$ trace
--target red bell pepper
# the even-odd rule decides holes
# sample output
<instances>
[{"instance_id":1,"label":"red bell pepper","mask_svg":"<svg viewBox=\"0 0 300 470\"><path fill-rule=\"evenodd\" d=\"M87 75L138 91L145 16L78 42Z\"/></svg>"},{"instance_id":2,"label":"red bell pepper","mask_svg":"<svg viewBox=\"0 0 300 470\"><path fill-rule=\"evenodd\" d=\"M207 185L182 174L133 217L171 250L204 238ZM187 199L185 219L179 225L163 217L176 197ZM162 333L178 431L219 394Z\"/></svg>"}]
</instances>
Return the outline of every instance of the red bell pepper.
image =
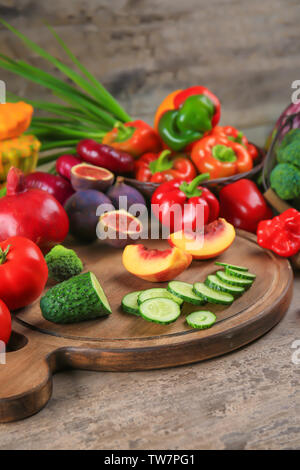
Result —
<instances>
[{"instance_id":1,"label":"red bell pepper","mask_svg":"<svg viewBox=\"0 0 300 470\"><path fill-rule=\"evenodd\" d=\"M195 178L197 173L193 164L188 157L182 154L171 157L171 150L164 150L158 154L152 153L145 153L135 164L135 175L137 180L145 182L149 182L162 183L176 178L180 178L186 180L191 180Z\"/></svg>"},{"instance_id":2,"label":"red bell pepper","mask_svg":"<svg viewBox=\"0 0 300 470\"><path fill-rule=\"evenodd\" d=\"M264 248L270 249L280 256L285 257L289 257L297 254L300 250L300 213L295 209L291 208L271 220L264 220L259 223L257 233L257 243Z\"/></svg>"},{"instance_id":3,"label":"red bell pepper","mask_svg":"<svg viewBox=\"0 0 300 470\"><path fill-rule=\"evenodd\" d=\"M251 232L256 233L257 226L260 221L268 219L272 216L272 212L258 188L256 184L250 180L246 179L241 179L222 188L219 195L220 205L220 216L224 218L236 227Z\"/></svg>"},{"instance_id":4,"label":"red bell pepper","mask_svg":"<svg viewBox=\"0 0 300 470\"><path fill-rule=\"evenodd\" d=\"M210 173L210 179L215 179L234 175L238 173L243 173L251 170L253 166L253 161L246 148L239 144L230 140L222 134L211 134L203 138L194 144L192 149L191 158L200 173Z\"/></svg>"},{"instance_id":5,"label":"red bell pepper","mask_svg":"<svg viewBox=\"0 0 300 470\"><path fill-rule=\"evenodd\" d=\"M153 213L160 221L164 225L170 228L170 232L178 231L182 229L190 229L194 230L199 227L200 222L203 215L203 225L207 224L218 218L219 214L219 203L216 197L207 188L199 186L200 182L207 178L209 174L203 174L196 177L193 181L189 182L180 179L176 179L164 183L159 186L154 193L151 201Z\"/></svg>"},{"instance_id":6,"label":"red bell pepper","mask_svg":"<svg viewBox=\"0 0 300 470\"><path fill-rule=\"evenodd\" d=\"M128 153L136 158L148 152L158 152L162 147L162 142L157 132L148 124L141 120L136 120L136 121L125 123L117 123L114 128L103 137L102 143Z\"/></svg>"},{"instance_id":7,"label":"red bell pepper","mask_svg":"<svg viewBox=\"0 0 300 470\"><path fill-rule=\"evenodd\" d=\"M253 160L255 160L259 155L259 153L255 145L251 144L243 133L234 127L230 126L217 126L212 129L211 134L218 134L223 135L229 139L242 145L247 149Z\"/></svg>"}]
</instances>

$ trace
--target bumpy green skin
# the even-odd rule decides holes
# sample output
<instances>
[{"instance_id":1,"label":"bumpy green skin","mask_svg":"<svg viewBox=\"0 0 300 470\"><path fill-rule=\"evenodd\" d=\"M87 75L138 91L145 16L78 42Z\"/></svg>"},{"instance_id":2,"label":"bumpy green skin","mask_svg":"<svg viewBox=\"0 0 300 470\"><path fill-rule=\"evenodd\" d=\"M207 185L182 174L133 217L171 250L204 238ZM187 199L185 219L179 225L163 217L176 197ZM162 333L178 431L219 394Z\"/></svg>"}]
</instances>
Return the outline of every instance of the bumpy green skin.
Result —
<instances>
[{"instance_id":1,"label":"bumpy green skin","mask_svg":"<svg viewBox=\"0 0 300 470\"><path fill-rule=\"evenodd\" d=\"M61 245L57 245L46 255L45 259L48 266L49 273L49 277L59 282L64 281L68 279L81 273L83 268L82 262L74 251L70 249L68 249Z\"/></svg>"},{"instance_id":2,"label":"bumpy green skin","mask_svg":"<svg viewBox=\"0 0 300 470\"><path fill-rule=\"evenodd\" d=\"M277 152L277 156L279 157L279 153L287 147L291 143L295 141L300 141L300 129L292 129L285 135L278 148Z\"/></svg>"},{"instance_id":3,"label":"bumpy green skin","mask_svg":"<svg viewBox=\"0 0 300 470\"><path fill-rule=\"evenodd\" d=\"M47 320L56 323L62 324L75 323L100 317L111 313L102 303L93 286L91 279L91 273L88 272L74 277L59 284L49 289L45 295L41 298L40 305L43 317Z\"/></svg>"},{"instance_id":4,"label":"bumpy green skin","mask_svg":"<svg viewBox=\"0 0 300 470\"><path fill-rule=\"evenodd\" d=\"M289 163L297 167L298 168L300 168L300 139L298 139L293 141L283 149L281 147L278 151L277 155L277 159L279 163Z\"/></svg>"},{"instance_id":5,"label":"bumpy green skin","mask_svg":"<svg viewBox=\"0 0 300 470\"><path fill-rule=\"evenodd\" d=\"M270 180L272 189L276 192L279 197L284 200L290 200L296 198L300 195L300 169L288 163L279 163L272 171L270 176Z\"/></svg>"}]
</instances>

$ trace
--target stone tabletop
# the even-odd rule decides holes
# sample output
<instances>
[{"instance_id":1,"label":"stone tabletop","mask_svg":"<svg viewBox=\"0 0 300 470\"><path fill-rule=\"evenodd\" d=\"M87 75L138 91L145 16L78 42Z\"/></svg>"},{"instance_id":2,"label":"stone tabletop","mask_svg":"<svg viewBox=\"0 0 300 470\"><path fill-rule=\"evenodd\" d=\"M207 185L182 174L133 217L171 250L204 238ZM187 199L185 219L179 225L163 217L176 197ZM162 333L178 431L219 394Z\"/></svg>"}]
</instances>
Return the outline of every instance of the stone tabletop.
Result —
<instances>
[{"instance_id":1,"label":"stone tabletop","mask_svg":"<svg viewBox=\"0 0 300 470\"><path fill-rule=\"evenodd\" d=\"M300 339L300 273L295 278L294 298L288 313L279 325L259 340L239 350L222 357L193 365L163 370L131 373L103 373L76 371L63 372L55 376L53 397L46 408L36 415L24 421L0 426L0 449L141 449L300 449L300 395L299 390L300 368L300 351L297 358L297 350L292 348L294 342Z\"/></svg>"}]
</instances>

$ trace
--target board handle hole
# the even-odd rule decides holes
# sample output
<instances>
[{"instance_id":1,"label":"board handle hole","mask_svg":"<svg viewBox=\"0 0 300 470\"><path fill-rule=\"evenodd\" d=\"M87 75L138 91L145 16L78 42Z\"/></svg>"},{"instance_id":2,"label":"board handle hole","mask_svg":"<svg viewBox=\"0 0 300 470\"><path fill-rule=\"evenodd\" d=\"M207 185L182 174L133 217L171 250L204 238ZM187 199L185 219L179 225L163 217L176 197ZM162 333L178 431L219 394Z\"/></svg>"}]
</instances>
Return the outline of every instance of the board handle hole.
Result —
<instances>
[{"instance_id":1,"label":"board handle hole","mask_svg":"<svg viewBox=\"0 0 300 470\"><path fill-rule=\"evenodd\" d=\"M25 336L14 331L13 331L9 342L7 346L7 353L17 351L23 348L27 345L28 341L28 340Z\"/></svg>"}]
</instances>

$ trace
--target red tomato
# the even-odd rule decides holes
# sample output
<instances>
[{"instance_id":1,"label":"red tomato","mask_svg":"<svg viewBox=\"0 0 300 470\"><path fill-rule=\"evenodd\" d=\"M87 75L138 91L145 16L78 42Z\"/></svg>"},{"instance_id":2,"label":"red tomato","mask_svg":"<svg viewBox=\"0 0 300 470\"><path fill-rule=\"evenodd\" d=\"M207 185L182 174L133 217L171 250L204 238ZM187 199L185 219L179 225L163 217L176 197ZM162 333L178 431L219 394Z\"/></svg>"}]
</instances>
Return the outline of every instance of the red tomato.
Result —
<instances>
[{"instance_id":1,"label":"red tomato","mask_svg":"<svg viewBox=\"0 0 300 470\"><path fill-rule=\"evenodd\" d=\"M27 306L38 298L42 292L48 279L48 270L46 262L41 251L35 243L25 237L11 237L0 243L0 299L2 299L10 310L15 310Z\"/></svg>"},{"instance_id":2,"label":"red tomato","mask_svg":"<svg viewBox=\"0 0 300 470\"><path fill-rule=\"evenodd\" d=\"M0 301L0 341L2 341L7 344L10 338L11 332L11 317L10 312L7 307L1 299Z\"/></svg>"}]
</instances>

